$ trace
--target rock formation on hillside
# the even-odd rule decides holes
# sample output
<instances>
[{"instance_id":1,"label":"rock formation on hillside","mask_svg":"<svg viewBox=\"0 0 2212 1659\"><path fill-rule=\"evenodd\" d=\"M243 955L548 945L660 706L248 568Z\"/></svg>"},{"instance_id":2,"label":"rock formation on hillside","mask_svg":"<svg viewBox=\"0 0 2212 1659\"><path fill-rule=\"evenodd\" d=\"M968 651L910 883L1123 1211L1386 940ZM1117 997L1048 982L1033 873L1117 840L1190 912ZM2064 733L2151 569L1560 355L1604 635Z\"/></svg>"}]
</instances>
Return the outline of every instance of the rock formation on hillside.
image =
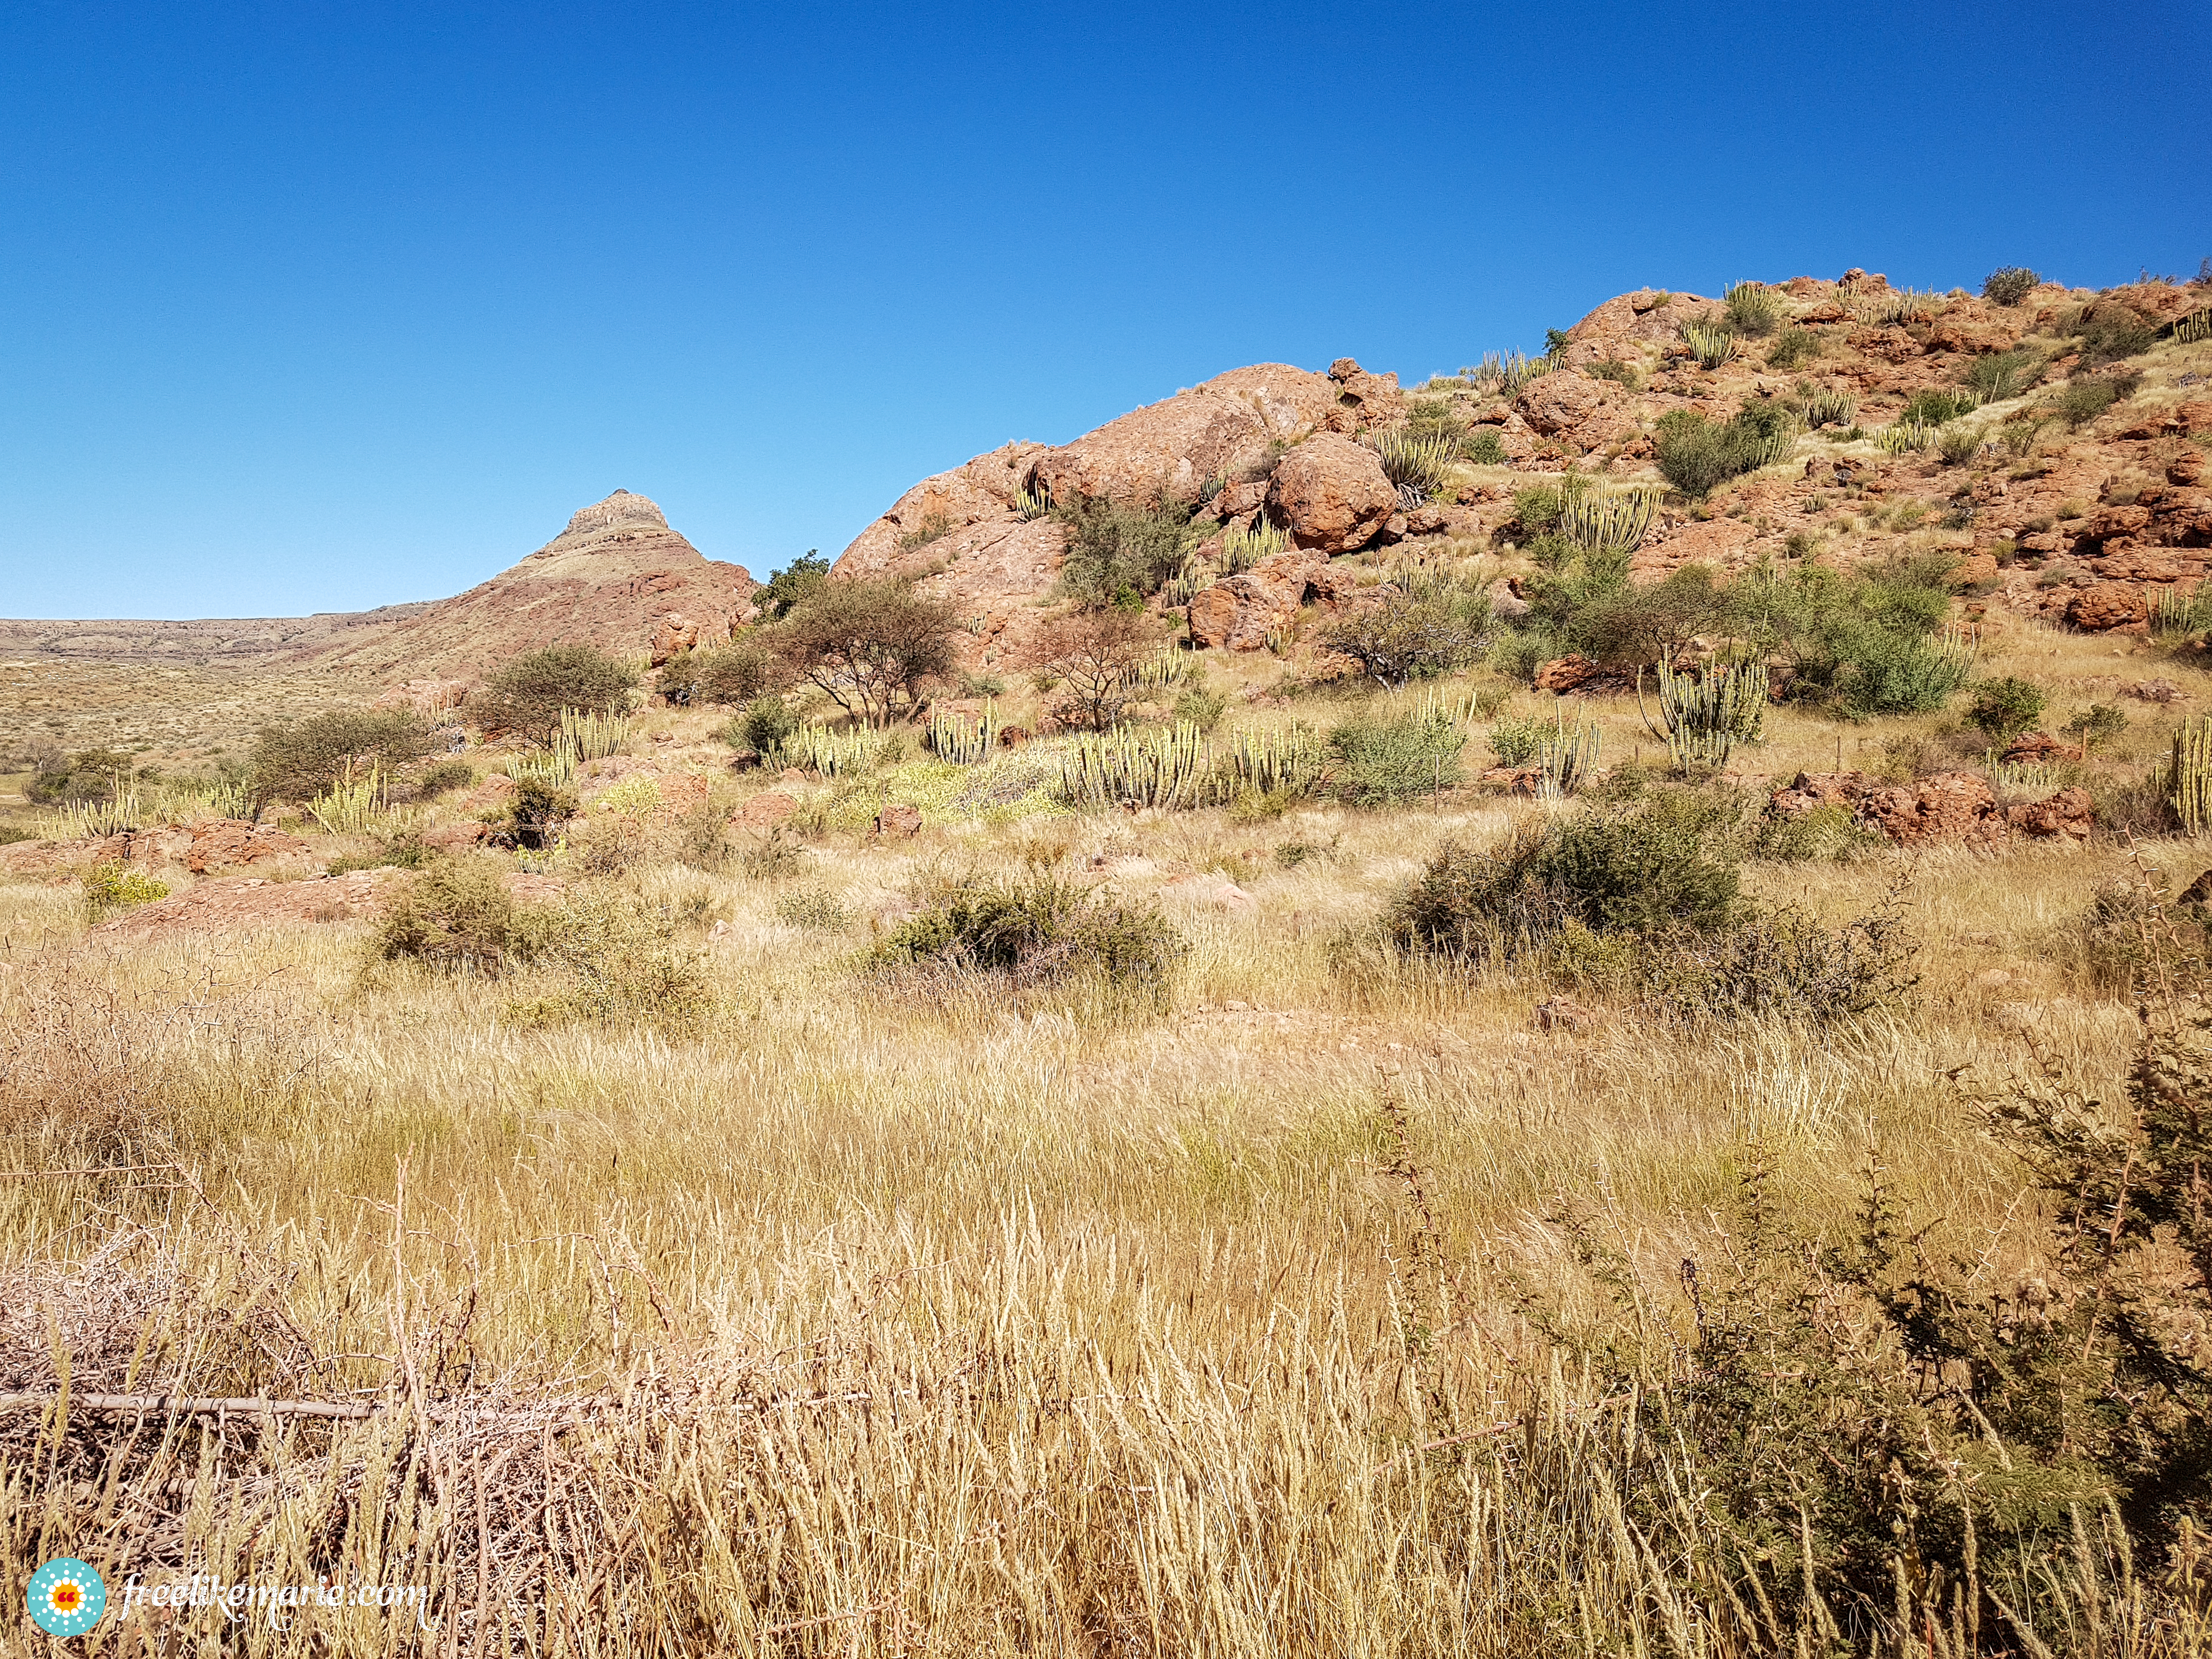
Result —
<instances>
[{"instance_id":1,"label":"rock formation on hillside","mask_svg":"<svg viewBox=\"0 0 2212 1659\"><path fill-rule=\"evenodd\" d=\"M658 506L643 496L620 490L576 512L557 538L492 579L456 597L428 605L386 630L331 656L329 666L363 670L386 680L468 682L520 652L560 643L586 642L618 652L648 652L672 616L698 640L725 639L750 611L749 595L757 585L738 565L707 559L669 526Z\"/></svg>"},{"instance_id":2,"label":"rock formation on hillside","mask_svg":"<svg viewBox=\"0 0 2212 1659\"><path fill-rule=\"evenodd\" d=\"M1298 601L1340 604L1342 584L1313 579L1316 559L1513 535L1516 489L1573 467L1610 483L1657 483L1653 428L1674 410L1726 419L1747 404L1850 398L1854 414L1800 436L1789 459L1730 483L1704 507L1672 498L1637 550L1634 574L1649 580L1692 562L1727 570L1819 552L1847 562L1923 548L1956 555L1961 586L2080 629L2142 628L2154 587L2203 579L2212 555L2212 500L2203 487L2205 443L2212 428L2212 343L2176 344L2172 325L2212 304L2203 286L2152 281L2095 294L2045 283L2011 307L1966 295L1899 295L1882 276L1855 270L1833 281L1800 276L1765 290L1778 314L1715 370L1698 367L1682 325L1718 317L1719 301L1647 289L1607 300L1575 325L1540 372L1510 391L1496 374L1444 377L1412 391L1342 358L1325 375L1274 363L1236 370L1115 420L1062 447L1015 442L915 485L855 538L835 566L840 576L906 575L957 607L969 665L1023 666L1048 615L1066 539L1043 507L1086 493L1133 504L1165 494L1192 501L1224 529L1265 517L1289 535L1300 578L1233 579L1190 620L1200 641L1255 649ZM1948 462L1925 449L1891 454L1869 441L1918 392L1959 389L1980 357L2025 349L2033 359L2032 384L1973 413L1974 453ZM1405 423L1417 401L1491 440L1504 465L1462 467L1445 499L1399 498L1363 438ZM2133 394L2076 427L2049 418L2017 453L1999 447L1998 426L2045 404L2070 373L2095 370L2079 324L2094 312L2160 345L2121 365L2142 375Z\"/></svg>"}]
</instances>

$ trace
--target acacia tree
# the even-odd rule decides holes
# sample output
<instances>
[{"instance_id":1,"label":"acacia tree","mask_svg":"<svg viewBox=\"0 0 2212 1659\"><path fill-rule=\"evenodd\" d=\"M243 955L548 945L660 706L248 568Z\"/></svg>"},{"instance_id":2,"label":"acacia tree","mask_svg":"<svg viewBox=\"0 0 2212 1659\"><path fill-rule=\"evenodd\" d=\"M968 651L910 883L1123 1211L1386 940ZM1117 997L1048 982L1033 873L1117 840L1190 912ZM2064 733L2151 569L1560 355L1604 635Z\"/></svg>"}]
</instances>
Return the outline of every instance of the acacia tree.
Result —
<instances>
[{"instance_id":1,"label":"acacia tree","mask_svg":"<svg viewBox=\"0 0 2212 1659\"><path fill-rule=\"evenodd\" d=\"M525 653L501 665L471 699L471 709L487 729L514 730L539 743L550 742L564 708L586 713L622 708L641 677L636 668L589 645L570 643Z\"/></svg>"},{"instance_id":2,"label":"acacia tree","mask_svg":"<svg viewBox=\"0 0 2212 1659\"><path fill-rule=\"evenodd\" d=\"M773 631L772 646L797 676L823 690L840 708L872 725L915 708L927 683L950 674L954 666L951 638L957 626L951 605L917 595L908 580L887 579L824 581L801 598Z\"/></svg>"},{"instance_id":3,"label":"acacia tree","mask_svg":"<svg viewBox=\"0 0 2212 1659\"><path fill-rule=\"evenodd\" d=\"M1043 665L1060 680L1060 694L1049 711L1058 723L1102 731L1121 723L1137 692L1134 672L1152 641L1153 629L1143 614L1118 608L1075 613L1055 623L1043 639Z\"/></svg>"}]
</instances>

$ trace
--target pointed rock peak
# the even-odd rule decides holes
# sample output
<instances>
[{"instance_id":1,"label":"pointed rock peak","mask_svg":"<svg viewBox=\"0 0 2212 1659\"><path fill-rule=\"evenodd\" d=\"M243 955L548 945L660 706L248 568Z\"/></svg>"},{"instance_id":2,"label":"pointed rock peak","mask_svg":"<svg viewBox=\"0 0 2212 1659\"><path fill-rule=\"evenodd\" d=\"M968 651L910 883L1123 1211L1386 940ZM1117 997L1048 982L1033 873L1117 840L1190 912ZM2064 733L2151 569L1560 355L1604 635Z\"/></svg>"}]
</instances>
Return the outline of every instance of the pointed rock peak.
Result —
<instances>
[{"instance_id":1,"label":"pointed rock peak","mask_svg":"<svg viewBox=\"0 0 2212 1659\"><path fill-rule=\"evenodd\" d=\"M568 523L566 535L590 534L626 523L641 523L667 529L667 522L658 505L647 497L618 489L601 501L577 511Z\"/></svg>"}]
</instances>

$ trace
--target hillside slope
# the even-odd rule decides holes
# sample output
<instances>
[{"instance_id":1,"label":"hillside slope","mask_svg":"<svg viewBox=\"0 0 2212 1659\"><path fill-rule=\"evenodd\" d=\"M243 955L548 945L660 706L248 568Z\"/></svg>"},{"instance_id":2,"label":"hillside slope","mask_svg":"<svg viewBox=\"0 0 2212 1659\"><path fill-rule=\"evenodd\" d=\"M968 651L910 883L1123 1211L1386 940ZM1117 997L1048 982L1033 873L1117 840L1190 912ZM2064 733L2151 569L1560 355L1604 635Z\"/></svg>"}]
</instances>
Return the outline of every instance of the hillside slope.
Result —
<instances>
[{"instance_id":1,"label":"hillside slope","mask_svg":"<svg viewBox=\"0 0 2212 1659\"><path fill-rule=\"evenodd\" d=\"M2212 304L2203 285L2153 281L2098 293L2041 283L2014 302L1893 290L1884 277L1853 270L1833 282L1804 276L1758 291L1766 313L1736 327L1725 360L1701 368L1684 325L1730 325L1723 301L1648 289L1616 296L1583 318L1549 357L1516 373L1510 362L1438 378L1410 392L1345 358L1323 375L1275 363L1235 370L1112 422L1062 447L1015 442L915 484L847 547L835 568L843 576L904 575L953 605L969 626L963 649L973 665L1023 665L1053 605L1066 537L1042 506L1088 493L1132 504L1164 495L1200 501L1200 526L1247 526L1263 515L1310 553L1416 555L1512 534L1516 489L1573 468L1608 486L1663 485L1654 441L1661 421L1680 410L1724 422L1748 405L1789 409L1796 434L1783 460L1726 483L1704 501L1671 495L1636 553L1635 574L1647 581L1692 562L1724 570L1817 554L1847 562L1911 550L1954 553L1961 587L2041 617L2087 629L2142 627L2156 586L2203 577L2212 511L2201 483L2201 441L2212 434L2212 342L2176 340L2174 325ZM1374 506L1381 469L1332 434L1371 439L1409 424L1455 428L1492 464L1458 465L1446 489ZM1978 375L1986 392L1961 420L1929 425L1921 447L1893 452L1876 441L1920 393L1963 391ZM2069 386L2108 380L2124 392L2107 410L2077 421L2057 411ZM1971 435L1969 453L1944 459L1935 448L1938 431ZM1808 417L1821 398L1849 412L1816 426ZM1244 626L1234 643L1256 645L1267 629ZM1994 373L2017 354L2010 385ZM1286 462L1306 475L1286 489Z\"/></svg>"}]
</instances>

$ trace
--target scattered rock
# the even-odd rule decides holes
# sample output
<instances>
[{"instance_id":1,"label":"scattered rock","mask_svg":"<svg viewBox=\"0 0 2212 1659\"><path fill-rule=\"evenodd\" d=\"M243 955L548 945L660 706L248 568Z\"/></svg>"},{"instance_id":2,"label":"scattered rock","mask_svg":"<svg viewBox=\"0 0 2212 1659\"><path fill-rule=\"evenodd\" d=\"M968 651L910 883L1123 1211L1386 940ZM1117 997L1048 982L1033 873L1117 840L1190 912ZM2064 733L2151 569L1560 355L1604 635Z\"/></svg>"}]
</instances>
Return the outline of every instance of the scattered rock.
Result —
<instances>
[{"instance_id":1,"label":"scattered rock","mask_svg":"<svg viewBox=\"0 0 2212 1659\"><path fill-rule=\"evenodd\" d=\"M1334 568L1324 554L1302 548L1267 556L1248 571L1218 581L1192 597L1188 611L1192 641L1200 647L1248 651L1263 648L1273 631L1290 625L1304 605L1313 601L1331 612L1387 590L1380 587L1361 590L1350 573Z\"/></svg>"},{"instance_id":2,"label":"scattered rock","mask_svg":"<svg viewBox=\"0 0 2212 1659\"><path fill-rule=\"evenodd\" d=\"M670 612L660 618L653 635L650 654L651 666L660 667L679 652L696 648L700 643L700 625L678 613Z\"/></svg>"},{"instance_id":3,"label":"scattered rock","mask_svg":"<svg viewBox=\"0 0 2212 1659\"><path fill-rule=\"evenodd\" d=\"M2105 631L2142 623L2147 619L2147 606L2142 589L2132 583L2116 581L2099 582L2075 593L2067 605L2067 619L2085 631Z\"/></svg>"},{"instance_id":4,"label":"scattered rock","mask_svg":"<svg viewBox=\"0 0 2212 1659\"><path fill-rule=\"evenodd\" d=\"M2036 731L2014 738L2003 754L2001 760L2008 763L2035 763L2081 761L2084 757L2081 746L2066 744L2045 732Z\"/></svg>"},{"instance_id":5,"label":"scattered rock","mask_svg":"<svg viewBox=\"0 0 2212 1659\"><path fill-rule=\"evenodd\" d=\"M2039 801L2012 806L2006 814L2010 827L2033 838L2068 838L2086 841L2095 827L2094 803L2087 790L2071 786Z\"/></svg>"},{"instance_id":6,"label":"scattered rock","mask_svg":"<svg viewBox=\"0 0 2212 1659\"><path fill-rule=\"evenodd\" d=\"M1364 370L1352 358L1344 357L1333 363L1328 374L1340 388L1340 399L1362 426L1389 425L1403 417L1403 398L1395 373L1376 375Z\"/></svg>"},{"instance_id":7,"label":"scattered rock","mask_svg":"<svg viewBox=\"0 0 2212 1659\"><path fill-rule=\"evenodd\" d=\"M1986 779L1973 772L1953 772L1919 778L1909 784L1873 790L1863 798L1859 809L1863 817L1902 846L1923 846L1946 843L1992 842L2003 837L2008 823Z\"/></svg>"},{"instance_id":8,"label":"scattered rock","mask_svg":"<svg viewBox=\"0 0 2212 1659\"><path fill-rule=\"evenodd\" d=\"M735 822L749 829L769 829L788 819L796 810L798 803L793 796L781 791L769 791L753 796L744 802L737 813Z\"/></svg>"},{"instance_id":9,"label":"scattered rock","mask_svg":"<svg viewBox=\"0 0 2212 1659\"><path fill-rule=\"evenodd\" d=\"M878 813L874 823L874 833L878 836L894 836L911 837L918 835L923 826L923 817L920 807L909 804L894 803L884 805Z\"/></svg>"},{"instance_id":10,"label":"scattered rock","mask_svg":"<svg viewBox=\"0 0 2212 1659\"><path fill-rule=\"evenodd\" d=\"M274 828L238 820L219 820L193 827L190 847L183 859L186 868L197 874L227 866L242 866L272 859L306 855L308 849L303 842Z\"/></svg>"},{"instance_id":11,"label":"scattered rock","mask_svg":"<svg viewBox=\"0 0 2212 1659\"><path fill-rule=\"evenodd\" d=\"M1601 678L1597 665L1582 653L1571 653L1564 657L1540 664L1534 672L1534 683L1536 688L1557 695L1566 695L1581 690Z\"/></svg>"}]
</instances>

